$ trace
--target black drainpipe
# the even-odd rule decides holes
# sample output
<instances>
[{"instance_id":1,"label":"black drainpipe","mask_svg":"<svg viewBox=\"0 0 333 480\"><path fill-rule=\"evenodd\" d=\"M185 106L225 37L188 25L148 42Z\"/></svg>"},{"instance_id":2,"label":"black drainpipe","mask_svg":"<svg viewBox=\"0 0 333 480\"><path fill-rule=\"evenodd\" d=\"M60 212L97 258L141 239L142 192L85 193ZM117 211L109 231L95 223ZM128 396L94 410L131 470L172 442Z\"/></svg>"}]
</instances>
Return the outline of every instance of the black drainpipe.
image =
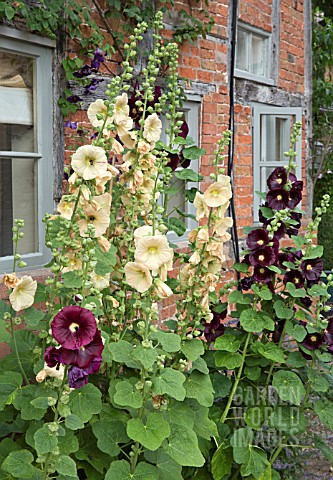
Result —
<instances>
[{"instance_id":1,"label":"black drainpipe","mask_svg":"<svg viewBox=\"0 0 333 480\"><path fill-rule=\"evenodd\" d=\"M231 139L228 152L228 163L227 172L231 179L232 191L234 193L233 180L234 152L234 136L235 132L234 111L235 96L234 87L234 73L235 67L236 45L237 22L238 0L231 0L231 18L230 61L229 84L229 129L232 133ZM233 219L232 236L232 242L234 254L236 262L240 262L240 257L238 240L237 225L234 199L234 195L233 195L230 201L230 214ZM237 278L240 279L240 275L237 271Z\"/></svg>"}]
</instances>

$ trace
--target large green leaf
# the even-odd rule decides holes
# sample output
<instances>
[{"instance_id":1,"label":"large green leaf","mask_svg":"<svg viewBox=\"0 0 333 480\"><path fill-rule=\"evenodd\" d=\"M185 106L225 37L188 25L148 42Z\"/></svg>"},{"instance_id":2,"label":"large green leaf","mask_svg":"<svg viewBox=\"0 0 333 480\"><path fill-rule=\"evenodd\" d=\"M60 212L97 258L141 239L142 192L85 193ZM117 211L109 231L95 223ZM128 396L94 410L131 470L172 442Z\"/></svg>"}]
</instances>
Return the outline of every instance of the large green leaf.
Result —
<instances>
[{"instance_id":1,"label":"large green leaf","mask_svg":"<svg viewBox=\"0 0 333 480\"><path fill-rule=\"evenodd\" d=\"M269 330L274 331L275 327L274 321L263 312L253 310L252 308L243 310L240 316L240 322L245 331L250 332L260 332L265 329Z\"/></svg>"},{"instance_id":2,"label":"large green leaf","mask_svg":"<svg viewBox=\"0 0 333 480\"><path fill-rule=\"evenodd\" d=\"M17 391L14 399L13 403L16 409L21 411L21 415L22 419L27 420L39 420L43 418L48 408L38 408L34 407L30 402L36 398L36 393L39 392L38 397L41 393L41 389L34 385L27 385Z\"/></svg>"},{"instance_id":3,"label":"large green leaf","mask_svg":"<svg viewBox=\"0 0 333 480\"><path fill-rule=\"evenodd\" d=\"M203 177L196 172L191 169L187 169L189 168L178 171L176 171L175 174L176 177L182 180L194 182L202 181L201 180Z\"/></svg>"},{"instance_id":4,"label":"large green leaf","mask_svg":"<svg viewBox=\"0 0 333 480\"><path fill-rule=\"evenodd\" d=\"M128 421L127 426L127 433L129 437L133 440L137 441L146 448L153 451L158 449L161 446L163 441L171 434L169 425L163 418L161 414L155 413L149 413L145 422L138 418L133 418Z\"/></svg>"},{"instance_id":5,"label":"large green leaf","mask_svg":"<svg viewBox=\"0 0 333 480\"><path fill-rule=\"evenodd\" d=\"M97 262L95 268L95 274L103 276L113 271L113 267L115 266L116 262L116 247L113 245L111 245L109 251L107 252L102 251L98 244L95 247L95 255Z\"/></svg>"},{"instance_id":6,"label":"large green leaf","mask_svg":"<svg viewBox=\"0 0 333 480\"><path fill-rule=\"evenodd\" d=\"M52 452L56 448L58 444L58 438L55 432L51 432L48 427L52 424L46 424L41 428L40 428L35 432L34 436L35 448L38 454L41 455Z\"/></svg>"},{"instance_id":7,"label":"large green leaf","mask_svg":"<svg viewBox=\"0 0 333 480\"><path fill-rule=\"evenodd\" d=\"M301 342L303 341L307 334L307 332L304 326L297 324L293 325L289 320L286 325L286 332L289 336L293 337L296 341Z\"/></svg>"},{"instance_id":8,"label":"large green leaf","mask_svg":"<svg viewBox=\"0 0 333 480\"><path fill-rule=\"evenodd\" d=\"M287 307L284 301L282 300L276 300L274 303L274 309L278 318L281 319L286 319L288 320L292 318L294 314L293 310Z\"/></svg>"},{"instance_id":9,"label":"large green leaf","mask_svg":"<svg viewBox=\"0 0 333 480\"><path fill-rule=\"evenodd\" d=\"M213 404L214 398L214 392L211 381L209 375L203 374L197 371L193 371L190 375L186 380L184 386L186 390L186 397L197 399L198 403L204 406L209 407Z\"/></svg>"},{"instance_id":10,"label":"large green leaf","mask_svg":"<svg viewBox=\"0 0 333 480\"><path fill-rule=\"evenodd\" d=\"M285 359L284 355L283 350L273 343L267 343L265 344L260 344L258 348L258 352L263 356L278 363L284 363Z\"/></svg>"},{"instance_id":11,"label":"large green leaf","mask_svg":"<svg viewBox=\"0 0 333 480\"><path fill-rule=\"evenodd\" d=\"M25 449L13 451L6 457L1 466L2 470L6 472L11 474L14 478L31 478L34 474L35 470L33 466L31 465L34 459L34 458L31 452Z\"/></svg>"},{"instance_id":12,"label":"large green leaf","mask_svg":"<svg viewBox=\"0 0 333 480\"><path fill-rule=\"evenodd\" d=\"M226 475L230 475L233 461L233 457L232 448L227 446L223 442L215 452L212 458L212 473L214 480L223 480Z\"/></svg>"},{"instance_id":13,"label":"large green leaf","mask_svg":"<svg viewBox=\"0 0 333 480\"><path fill-rule=\"evenodd\" d=\"M209 418L209 408L201 405L194 399L187 401L191 409L195 414L195 420L193 428L198 437L202 437L209 441L214 436L218 436L217 426L215 422Z\"/></svg>"},{"instance_id":14,"label":"large green leaf","mask_svg":"<svg viewBox=\"0 0 333 480\"><path fill-rule=\"evenodd\" d=\"M151 339L156 340L160 343L162 347L166 352L170 352L170 353L179 351L181 346L181 338L179 334L166 332L159 330L151 333L150 336Z\"/></svg>"},{"instance_id":15,"label":"large green leaf","mask_svg":"<svg viewBox=\"0 0 333 480\"><path fill-rule=\"evenodd\" d=\"M231 390L232 384L231 380L225 375L221 373L217 372L216 372L211 375L212 380L213 388L215 392L215 398L223 398L227 396Z\"/></svg>"},{"instance_id":16,"label":"large green leaf","mask_svg":"<svg viewBox=\"0 0 333 480\"><path fill-rule=\"evenodd\" d=\"M162 446L168 455L172 458L179 464L185 466L190 466L199 467L205 464L205 460L202 455L198 445L197 437L193 430L190 430L181 425L171 424L171 434L167 440Z\"/></svg>"},{"instance_id":17,"label":"large green leaf","mask_svg":"<svg viewBox=\"0 0 333 480\"><path fill-rule=\"evenodd\" d=\"M116 384L116 392L114 396L114 400L118 405L131 407L134 408L139 408L143 405L143 400L142 396L138 390L136 390L134 386L128 381L124 380Z\"/></svg>"},{"instance_id":18,"label":"large green leaf","mask_svg":"<svg viewBox=\"0 0 333 480\"><path fill-rule=\"evenodd\" d=\"M191 361L195 361L198 357L204 354L204 346L202 341L198 339L193 339L191 340L187 340L182 344L181 349L185 356L185 357Z\"/></svg>"},{"instance_id":19,"label":"large green leaf","mask_svg":"<svg viewBox=\"0 0 333 480\"><path fill-rule=\"evenodd\" d=\"M23 379L21 374L16 372L5 372L0 375L0 410L4 409L6 404L11 404L15 395L15 392L19 389L22 384Z\"/></svg>"},{"instance_id":20,"label":"large green leaf","mask_svg":"<svg viewBox=\"0 0 333 480\"><path fill-rule=\"evenodd\" d=\"M81 388L73 391L69 394L69 400L68 405L71 411L77 415L84 423L90 420L94 414L99 414L102 408L101 393L99 389L90 383Z\"/></svg>"},{"instance_id":21,"label":"large green leaf","mask_svg":"<svg viewBox=\"0 0 333 480\"><path fill-rule=\"evenodd\" d=\"M139 366L138 362L133 359L132 354L134 349L132 344L124 340L120 340L114 343L110 343L107 347L111 353L113 360L118 363L123 363L127 366L131 368L138 368Z\"/></svg>"},{"instance_id":22,"label":"large green leaf","mask_svg":"<svg viewBox=\"0 0 333 480\"><path fill-rule=\"evenodd\" d=\"M287 433L293 435L302 432L306 430L308 424L308 420L298 407L286 405L276 405L274 411L270 417L270 424L276 429Z\"/></svg>"},{"instance_id":23,"label":"large green leaf","mask_svg":"<svg viewBox=\"0 0 333 480\"><path fill-rule=\"evenodd\" d=\"M128 437L126 433L126 428L124 424L118 420L106 419L102 419L104 420L97 421L93 423L92 428L94 434L98 440L97 445L100 450L112 456L117 456L120 452L119 443L125 443L128 441Z\"/></svg>"},{"instance_id":24,"label":"large green leaf","mask_svg":"<svg viewBox=\"0 0 333 480\"><path fill-rule=\"evenodd\" d=\"M141 345L138 345L134 350L132 355L134 359L142 364L145 369L151 369L157 359L158 355L157 351L155 349L151 348L146 348Z\"/></svg>"},{"instance_id":25,"label":"large green leaf","mask_svg":"<svg viewBox=\"0 0 333 480\"><path fill-rule=\"evenodd\" d=\"M105 480L158 480L158 473L157 468L152 465L142 462L138 464L133 475L131 472L130 464L124 460L119 460L112 463L110 467L105 476Z\"/></svg>"},{"instance_id":26,"label":"large green leaf","mask_svg":"<svg viewBox=\"0 0 333 480\"><path fill-rule=\"evenodd\" d=\"M315 433L314 434L314 443L315 447L319 449L322 454L331 464L332 467L333 465L333 451L329 445L319 436Z\"/></svg>"},{"instance_id":27,"label":"large green leaf","mask_svg":"<svg viewBox=\"0 0 333 480\"><path fill-rule=\"evenodd\" d=\"M158 480L184 480L181 474L182 470L181 464L180 465L170 458L170 456L165 453L163 449L159 449L155 452L146 450L144 454L146 459L151 463L155 464L158 470Z\"/></svg>"},{"instance_id":28,"label":"large green leaf","mask_svg":"<svg viewBox=\"0 0 333 480\"><path fill-rule=\"evenodd\" d=\"M167 394L173 398L179 401L185 400L186 391L183 385L185 381L186 377L180 372L171 368L165 368L154 378L153 385L153 391L155 395L160 395Z\"/></svg>"},{"instance_id":29,"label":"large green leaf","mask_svg":"<svg viewBox=\"0 0 333 480\"><path fill-rule=\"evenodd\" d=\"M320 400L315 402L314 406L314 410L317 414L324 425L326 425L332 432L333 430L333 402L332 402L328 400Z\"/></svg>"},{"instance_id":30,"label":"large green leaf","mask_svg":"<svg viewBox=\"0 0 333 480\"><path fill-rule=\"evenodd\" d=\"M242 363L243 362L242 355L239 353L232 353L221 351L217 351L215 354L215 363L217 367L224 367L228 369L228 370L232 370L239 367Z\"/></svg>"},{"instance_id":31,"label":"large green leaf","mask_svg":"<svg viewBox=\"0 0 333 480\"><path fill-rule=\"evenodd\" d=\"M308 367L307 372L308 378L312 388L315 392L327 392L330 386L330 384L326 378L320 373L313 369L309 368Z\"/></svg>"},{"instance_id":32,"label":"large green leaf","mask_svg":"<svg viewBox=\"0 0 333 480\"><path fill-rule=\"evenodd\" d=\"M242 340L238 338L231 334L226 334L217 338L214 344L215 349L220 350L224 350L231 353L236 353L239 348L242 342Z\"/></svg>"},{"instance_id":33,"label":"large green leaf","mask_svg":"<svg viewBox=\"0 0 333 480\"><path fill-rule=\"evenodd\" d=\"M302 398L305 393L305 389L301 380L298 375L290 371L286 371L280 370L275 372L273 376L272 385L276 389L279 396L283 401L288 401L293 404L300 405Z\"/></svg>"},{"instance_id":34,"label":"large green leaf","mask_svg":"<svg viewBox=\"0 0 333 480\"><path fill-rule=\"evenodd\" d=\"M77 478L77 469L75 461L67 455L59 455L55 463L55 467L58 473L66 477L72 477Z\"/></svg>"}]
</instances>

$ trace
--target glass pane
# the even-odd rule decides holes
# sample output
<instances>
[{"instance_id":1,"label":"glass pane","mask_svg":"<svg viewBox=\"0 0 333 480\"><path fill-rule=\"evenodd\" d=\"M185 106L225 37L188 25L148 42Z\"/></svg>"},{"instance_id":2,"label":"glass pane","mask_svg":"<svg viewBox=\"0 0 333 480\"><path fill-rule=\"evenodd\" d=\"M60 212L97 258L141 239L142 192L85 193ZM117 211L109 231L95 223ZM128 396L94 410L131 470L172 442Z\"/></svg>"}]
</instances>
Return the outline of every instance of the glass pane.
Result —
<instances>
[{"instance_id":1,"label":"glass pane","mask_svg":"<svg viewBox=\"0 0 333 480\"><path fill-rule=\"evenodd\" d=\"M262 76L266 76L265 67L265 50L264 52L265 39L252 33L252 55L250 68L250 72L256 75Z\"/></svg>"},{"instance_id":2,"label":"glass pane","mask_svg":"<svg viewBox=\"0 0 333 480\"><path fill-rule=\"evenodd\" d=\"M247 71L248 71L248 65L247 44L248 40L249 42L250 34L240 29L238 29L237 32L237 41L236 64L236 68L240 70Z\"/></svg>"},{"instance_id":3,"label":"glass pane","mask_svg":"<svg viewBox=\"0 0 333 480\"><path fill-rule=\"evenodd\" d=\"M35 152L34 130L33 91L33 81L34 59L26 56L11 53L0 50L0 151L10 151Z\"/></svg>"},{"instance_id":4,"label":"glass pane","mask_svg":"<svg viewBox=\"0 0 333 480\"><path fill-rule=\"evenodd\" d=\"M176 211L177 210L173 211L176 208L185 213L185 183L184 181L173 176L170 183L170 188L175 189L175 192L169 195L167 212L169 215L172 211L171 218L172 217L182 218L180 214Z\"/></svg>"},{"instance_id":5,"label":"glass pane","mask_svg":"<svg viewBox=\"0 0 333 480\"><path fill-rule=\"evenodd\" d=\"M272 167L262 167L260 173L260 191L264 193L267 191L267 180L270 175L275 169L276 167L274 166Z\"/></svg>"},{"instance_id":6,"label":"glass pane","mask_svg":"<svg viewBox=\"0 0 333 480\"><path fill-rule=\"evenodd\" d=\"M286 159L283 154L289 149L290 138L290 134L292 126L292 116L287 116L267 115L263 114L261 117L261 152L260 161L277 161L286 162Z\"/></svg>"},{"instance_id":7,"label":"glass pane","mask_svg":"<svg viewBox=\"0 0 333 480\"><path fill-rule=\"evenodd\" d=\"M38 249L37 206L37 161L30 159L20 159L0 158L0 256L7 256L13 254L12 232L13 222L15 218L23 219L25 223L24 232L24 237L19 244L19 253L23 254L36 252Z\"/></svg>"}]
</instances>

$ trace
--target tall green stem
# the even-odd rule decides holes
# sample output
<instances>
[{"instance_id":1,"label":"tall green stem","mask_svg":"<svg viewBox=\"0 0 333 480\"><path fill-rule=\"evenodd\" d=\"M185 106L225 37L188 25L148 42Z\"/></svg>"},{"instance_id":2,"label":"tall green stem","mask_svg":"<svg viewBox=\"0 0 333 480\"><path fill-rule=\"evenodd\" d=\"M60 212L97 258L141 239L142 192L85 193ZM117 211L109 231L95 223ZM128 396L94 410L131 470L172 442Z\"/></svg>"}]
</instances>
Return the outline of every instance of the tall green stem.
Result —
<instances>
[{"instance_id":1,"label":"tall green stem","mask_svg":"<svg viewBox=\"0 0 333 480\"><path fill-rule=\"evenodd\" d=\"M237 376L232 388L226 407L220 420L221 423L224 423L227 417L235 394L242 375L244 365L247 352L247 350L250 340L252 336L252 333L248 333L245 343L242 355L242 362L238 370Z\"/></svg>"}]
</instances>

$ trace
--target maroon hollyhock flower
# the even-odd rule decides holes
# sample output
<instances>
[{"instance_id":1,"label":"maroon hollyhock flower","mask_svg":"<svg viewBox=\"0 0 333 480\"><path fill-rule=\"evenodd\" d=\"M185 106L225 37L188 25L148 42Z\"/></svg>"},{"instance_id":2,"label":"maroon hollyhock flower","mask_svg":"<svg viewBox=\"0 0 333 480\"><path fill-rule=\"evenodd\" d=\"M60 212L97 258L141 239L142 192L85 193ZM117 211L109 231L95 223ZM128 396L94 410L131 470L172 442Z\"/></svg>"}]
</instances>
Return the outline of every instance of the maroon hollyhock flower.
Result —
<instances>
[{"instance_id":1,"label":"maroon hollyhock flower","mask_svg":"<svg viewBox=\"0 0 333 480\"><path fill-rule=\"evenodd\" d=\"M301 263L301 269L305 278L309 281L317 281L319 280L323 270L323 263L322 259L314 259L312 260L306 260Z\"/></svg>"},{"instance_id":2,"label":"maroon hollyhock flower","mask_svg":"<svg viewBox=\"0 0 333 480\"><path fill-rule=\"evenodd\" d=\"M61 348L61 357L63 365L71 365L76 366L82 369L87 369L90 365L93 360L101 356L104 346L102 340L100 331L97 329L95 335L91 343L74 350L73 349Z\"/></svg>"},{"instance_id":3,"label":"maroon hollyhock flower","mask_svg":"<svg viewBox=\"0 0 333 480\"><path fill-rule=\"evenodd\" d=\"M267 181L267 185L270 191L271 190L278 190L282 188L287 182L287 172L285 168L283 167L277 167L271 174L268 178Z\"/></svg>"},{"instance_id":4,"label":"maroon hollyhock flower","mask_svg":"<svg viewBox=\"0 0 333 480\"><path fill-rule=\"evenodd\" d=\"M320 348L323 343L324 339L323 335L322 335L318 333L312 333L307 335L305 338L301 343L306 349L312 351L317 349Z\"/></svg>"},{"instance_id":5,"label":"maroon hollyhock flower","mask_svg":"<svg viewBox=\"0 0 333 480\"><path fill-rule=\"evenodd\" d=\"M276 323L275 329L272 335L272 339L274 343L278 344L281 338L281 337L286 321L285 319L282 319L280 322Z\"/></svg>"},{"instance_id":6,"label":"maroon hollyhock flower","mask_svg":"<svg viewBox=\"0 0 333 480\"><path fill-rule=\"evenodd\" d=\"M262 229L261 228L253 230L248 234L246 242L247 247L251 250L255 250L267 245L270 241L267 230Z\"/></svg>"},{"instance_id":7,"label":"maroon hollyhock flower","mask_svg":"<svg viewBox=\"0 0 333 480\"><path fill-rule=\"evenodd\" d=\"M276 255L273 248L271 247L266 246L266 247L261 248L254 251L250 253L249 257L251 265L256 266L268 266L272 265L275 261L276 259Z\"/></svg>"},{"instance_id":8,"label":"maroon hollyhock flower","mask_svg":"<svg viewBox=\"0 0 333 480\"><path fill-rule=\"evenodd\" d=\"M274 272L268 269L263 266L256 266L254 269L253 273L253 277L257 282L267 284L271 281L274 275Z\"/></svg>"},{"instance_id":9,"label":"maroon hollyhock flower","mask_svg":"<svg viewBox=\"0 0 333 480\"><path fill-rule=\"evenodd\" d=\"M88 382L88 373L83 369L79 368L75 366L73 366L69 368L68 373L68 379L69 387L72 388L80 388L87 384Z\"/></svg>"},{"instance_id":10,"label":"maroon hollyhock flower","mask_svg":"<svg viewBox=\"0 0 333 480\"><path fill-rule=\"evenodd\" d=\"M310 308L312 304L312 301L310 297L303 297L305 298L300 298L300 301L306 308Z\"/></svg>"},{"instance_id":11,"label":"maroon hollyhock flower","mask_svg":"<svg viewBox=\"0 0 333 480\"><path fill-rule=\"evenodd\" d=\"M247 291L251 288L254 282L254 280L253 276L249 277L245 277L240 280L240 285L242 290Z\"/></svg>"},{"instance_id":12,"label":"maroon hollyhock flower","mask_svg":"<svg viewBox=\"0 0 333 480\"><path fill-rule=\"evenodd\" d=\"M72 350L77 349L90 343L93 339L97 329L96 319L90 310L77 306L68 306L60 310L54 318L51 324L52 334L56 341L64 347L64 348Z\"/></svg>"},{"instance_id":13,"label":"maroon hollyhock flower","mask_svg":"<svg viewBox=\"0 0 333 480\"><path fill-rule=\"evenodd\" d=\"M102 356L97 356L99 357L95 357L90 364L85 370L88 374L94 374L98 372L100 368L102 361Z\"/></svg>"},{"instance_id":14,"label":"maroon hollyhock flower","mask_svg":"<svg viewBox=\"0 0 333 480\"><path fill-rule=\"evenodd\" d=\"M219 337L223 335L225 331L225 327L223 323L220 322L225 318L227 314L227 310L222 311L224 312L218 313L212 310L213 316L213 318L211 322L204 322L203 325L204 329L203 330L203 334L206 339L209 343L213 342Z\"/></svg>"},{"instance_id":15,"label":"maroon hollyhock flower","mask_svg":"<svg viewBox=\"0 0 333 480\"><path fill-rule=\"evenodd\" d=\"M288 192L282 189L278 189L280 190L272 190L268 192L266 197L267 201L269 207L275 210L282 210L288 208L289 202L289 196Z\"/></svg>"},{"instance_id":16,"label":"maroon hollyhock flower","mask_svg":"<svg viewBox=\"0 0 333 480\"><path fill-rule=\"evenodd\" d=\"M294 270L288 272L284 275L283 282L285 285L289 282L293 283L294 284L296 288L301 288L304 286L304 282L305 280L301 272Z\"/></svg>"},{"instance_id":17,"label":"maroon hollyhock flower","mask_svg":"<svg viewBox=\"0 0 333 480\"><path fill-rule=\"evenodd\" d=\"M55 367L61 363L61 349L57 348L53 346L51 346L45 349L44 359L47 365L51 368Z\"/></svg>"},{"instance_id":18,"label":"maroon hollyhock flower","mask_svg":"<svg viewBox=\"0 0 333 480\"><path fill-rule=\"evenodd\" d=\"M288 208L293 209L301 202L302 198L302 190L299 190L295 188L293 188L289 191L289 195Z\"/></svg>"}]
</instances>

